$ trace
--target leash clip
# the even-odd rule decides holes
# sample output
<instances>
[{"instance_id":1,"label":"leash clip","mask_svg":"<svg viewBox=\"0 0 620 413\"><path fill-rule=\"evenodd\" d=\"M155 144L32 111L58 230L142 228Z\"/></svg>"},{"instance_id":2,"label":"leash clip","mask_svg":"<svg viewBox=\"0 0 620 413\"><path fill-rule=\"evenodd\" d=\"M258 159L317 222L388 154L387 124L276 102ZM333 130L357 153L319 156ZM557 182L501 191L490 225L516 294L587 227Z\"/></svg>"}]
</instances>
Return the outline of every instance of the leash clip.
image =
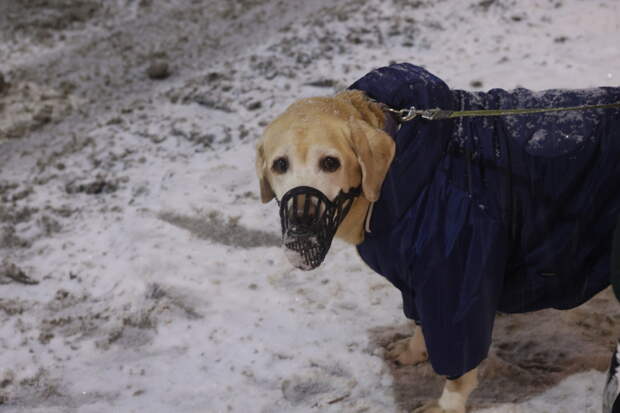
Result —
<instances>
[{"instance_id":1,"label":"leash clip","mask_svg":"<svg viewBox=\"0 0 620 413\"><path fill-rule=\"evenodd\" d=\"M415 107L411 106L410 108L406 109L402 109L398 111L398 116L400 121L403 122L407 122L412 120L418 116L419 114Z\"/></svg>"},{"instance_id":2,"label":"leash clip","mask_svg":"<svg viewBox=\"0 0 620 413\"><path fill-rule=\"evenodd\" d=\"M452 111L443 110L438 108L432 109L423 109L419 110L412 106L408 108L402 109L393 109L384 105L385 110L389 112L394 113L400 123L408 122L418 117L427 120L433 120L446 119L452 117Z\"/></svg>"},{"instance_id":3,"label":"leash clip","mask_svg":"<svg viewBox=\"0 0 620 413\"><path fill-rule=\"evenodd\" d=\"M394 109L384 104L384 110L395 114L399 122L407 122L412 120L419 115L418 110L413 106L403 109Z\"/></svg>"}]
</instances>

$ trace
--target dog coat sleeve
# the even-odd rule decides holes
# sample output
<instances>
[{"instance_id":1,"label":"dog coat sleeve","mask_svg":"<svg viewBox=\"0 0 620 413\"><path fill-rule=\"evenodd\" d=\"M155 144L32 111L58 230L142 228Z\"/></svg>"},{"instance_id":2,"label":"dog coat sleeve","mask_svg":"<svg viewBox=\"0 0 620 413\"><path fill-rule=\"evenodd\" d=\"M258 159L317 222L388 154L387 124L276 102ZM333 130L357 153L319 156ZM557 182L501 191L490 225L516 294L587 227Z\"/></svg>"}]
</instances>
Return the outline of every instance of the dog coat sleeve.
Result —
<instances>
[{"instance_id":1,"label":"dog coat sleeve","mask_svg":"<svg viewBox=\"0 0 620 413\"><path fill-rule=\"evenodd\" d=\"M375 208L371 225L372 232L367 234L364 242L357 247L360 255L374 270L384 276L402 292L405 315L419 322L422 326L432 366L437 373L452 377L458 377L475 367L487 356L491 341L494 320L502 290L509 241L506 228L500 221L488 215L478 202L462 190L438 178L422 192L415 203L395 226L383 228L372 223L380 224L383 212L380 203Z\"/></svg>"},{"instance_id":2,"label":"dog coat sleeve","mask_svg":"<svg viewBox=\"0 0 620 413\"><path fill-rule=\"evenodd\" d=\"M439 375L460 376L478 365L487 355L491 342L494 320L502 288L509 242L506 229L501 222L487 215L483 207L465 192L444 182L439 178L423 194L420 203L423 213L417 215L420 222L411 221L408 226L412 240L409 251L403 251L408 258L407 284L415 293L416 308L420 318L432 366Z\"/></svg>"}]
</instances>

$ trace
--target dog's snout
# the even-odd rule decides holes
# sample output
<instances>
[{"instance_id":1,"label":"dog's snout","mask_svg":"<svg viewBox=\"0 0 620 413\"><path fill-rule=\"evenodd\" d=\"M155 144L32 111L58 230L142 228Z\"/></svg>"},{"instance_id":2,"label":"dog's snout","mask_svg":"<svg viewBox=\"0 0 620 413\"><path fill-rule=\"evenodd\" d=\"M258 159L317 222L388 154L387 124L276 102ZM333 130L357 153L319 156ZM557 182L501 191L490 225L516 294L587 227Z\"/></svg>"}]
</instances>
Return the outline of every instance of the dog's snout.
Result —
<instances>
[{"instance_id":1,"label":"dog's snout","mask_svg":"<svg viewBox=\"0 0 620 413\"><path fill-rule=\"evenodd\" d=\"M299 226L308 227L312 226L316 219L316 214L303 214L298 212L297 214L292 214L291 218L290 220L292 225Z\"/></svg>"},{"instance_id":2,"label":"dog's snout","mask_svg":"<svg viewBox=\"0 0 620 413\"><path fill-rule=\"evenodd\" d=\"M320 211L317 204L317 200L312 197L305 195L298 195L294 200L289 207L288 212L288 217L292 228L311 228L316 222Z\"/></svg>"}]
</instances>

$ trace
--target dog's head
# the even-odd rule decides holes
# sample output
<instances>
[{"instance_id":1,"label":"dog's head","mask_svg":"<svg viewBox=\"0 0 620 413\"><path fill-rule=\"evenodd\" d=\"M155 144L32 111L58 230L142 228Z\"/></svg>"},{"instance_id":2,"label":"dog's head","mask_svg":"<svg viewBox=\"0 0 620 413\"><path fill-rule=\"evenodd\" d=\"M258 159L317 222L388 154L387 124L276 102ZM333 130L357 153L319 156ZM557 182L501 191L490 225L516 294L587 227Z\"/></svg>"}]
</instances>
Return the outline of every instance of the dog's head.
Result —
<instances>
[{"instance_id":1,"label":"dog's head","mask_svg":"<svg viewBox=\"0 0 620 413\"><path fill-rule=\"evenodd\" d=\"M292 254L287 254L295 266L304 269L313 269L321 262L334 234L320 235L327 221L336 226L341 225L359 190L360 196L373 203L379 198L381 186L394 154L394 141L383 130L384 116L378 105L367 100L361 91L347 91L333 97L303 99L293 104L267 127L261 140L257 146L256 166L262 203L268 202L275 197L280 203L285 248ZM319 243L324 250L320 259L298 259L303 249L311 249ZM337 212L328 212L331 208L341 209L339 217L324 217ZM305 241L300 246L299 241L304 237ZM358 225L354 222L347 225Z\"/></svg>"}]
</instances>

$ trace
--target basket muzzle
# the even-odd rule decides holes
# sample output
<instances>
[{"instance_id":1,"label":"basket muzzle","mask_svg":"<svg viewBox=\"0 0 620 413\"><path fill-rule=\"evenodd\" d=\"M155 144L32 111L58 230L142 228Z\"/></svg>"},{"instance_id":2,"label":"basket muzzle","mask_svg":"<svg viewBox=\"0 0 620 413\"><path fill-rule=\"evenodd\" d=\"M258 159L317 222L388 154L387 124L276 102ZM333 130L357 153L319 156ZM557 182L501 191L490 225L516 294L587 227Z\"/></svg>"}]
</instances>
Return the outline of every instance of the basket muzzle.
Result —
<instances>
[{"instance_id":1,"label":"basket muzzle","mask_svg":"<svg viewBox=\"0 0 620 413\"><path fill-rule=\"evenodd\" d=\"M332 202L326 195L316 188L305 186L299 186L287 191L279 202L283 242L283 246L290 262L296 267L303 270L310 270L316 268L322 263L330 247L334 236L339 226L349 211L355 198L361 194L361 187L352 188L348 193L341 191Z\"/></svg>"}]
</instances>

